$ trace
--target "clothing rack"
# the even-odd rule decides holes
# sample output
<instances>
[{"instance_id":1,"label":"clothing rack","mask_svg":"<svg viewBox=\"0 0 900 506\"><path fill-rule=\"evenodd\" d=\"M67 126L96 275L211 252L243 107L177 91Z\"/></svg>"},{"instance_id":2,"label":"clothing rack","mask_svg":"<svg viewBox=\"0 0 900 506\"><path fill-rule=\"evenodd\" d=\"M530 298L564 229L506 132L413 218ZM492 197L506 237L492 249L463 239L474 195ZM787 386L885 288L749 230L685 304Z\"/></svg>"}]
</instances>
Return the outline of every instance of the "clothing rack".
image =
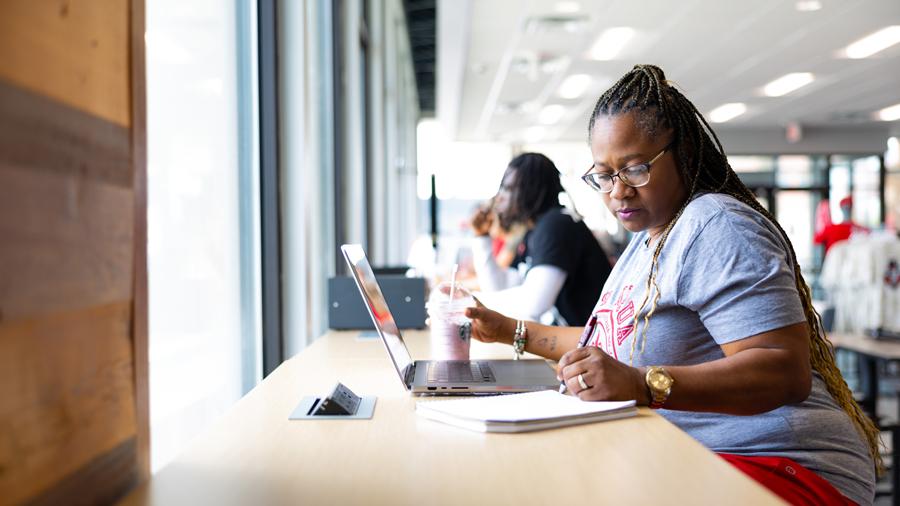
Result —
<instances>
[{"instance_id":1,"label":"clothing rack","mask_svg":"<svg viewBox=\"0 0 900 506\"><path fill-rule=\"evenodd\" d=\"M862 236L855 236L848 240L837 243L830 248L824 260L820 282L827 295L827 300L834 308L833 331L860 334L880 328L882 333L900 333L900 239L892 232L876 232Z\"/></svg>"}]
</instances>

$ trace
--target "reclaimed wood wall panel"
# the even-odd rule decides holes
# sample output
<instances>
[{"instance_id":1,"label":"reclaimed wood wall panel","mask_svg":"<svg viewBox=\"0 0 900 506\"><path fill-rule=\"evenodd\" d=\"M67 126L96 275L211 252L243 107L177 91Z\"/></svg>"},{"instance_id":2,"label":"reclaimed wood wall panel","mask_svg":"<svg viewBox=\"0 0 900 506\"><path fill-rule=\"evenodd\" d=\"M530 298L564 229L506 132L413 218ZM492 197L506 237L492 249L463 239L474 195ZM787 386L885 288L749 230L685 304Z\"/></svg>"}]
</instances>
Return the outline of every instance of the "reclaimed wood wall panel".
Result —
<instances>
[{"instance_id":1,"label":"reclaimed wood wall panel","mask_svg":"<svg viewBox=\"0 0 900 506\"><path fill-rule=\"evenodd\" d=\"M130 126L131 116L130 89L129 3L125 0L3 0L0 9L0 77L25 89L34 91L122 126Z\"/></svg>"},{"instance_id":2,"label":"reclaimed wood wall panel","mask_svg":"<svg viewBox=\"0 0 900 506\"><path fill-rule=\"evenodd\" d=\"M10 165L69 175L74 175L131 189L133 185L134 172L131 165L131 131L127 128L78 110L63 106L57 101L34 92L24 90L0 78L0 108L4 112L0 119L0 157Z\"/></svg>"},{"instance_id":3,"label":"reclaimed wood wall panel","mask_svg":"<svg viewBox=\"0 0 900 506\"><path fill-rule=\"evenodd\" d=\"M133 195L131 190L89 180L76 175L64 175L4 166L0 160L0 235L7 244L0 252L0 322L31 318L44 314L83 308L131 299L133 286L130 274L133 260Z\"/></svg>"},{"instance_id":4,"label":"reclaimed wood wall panel","mask_svg":"<svg viewBox=\"0 0 900 506\"><path fill-rule=\"evenodd\" d=\"M132 290L131 269L133 253L133 196L129 130L0 82L0 182L0 235L8 245L0 250L0 320L28 317L41 313L93 306L132 298Z\"/></svg>"},{"instance_id":5,"label":"reclaimed wood wall panel","mask_svg":"<svg viewBox=\"0 0 900 506\"><path fill-rule=\"evenodd\" d=\"M142 0L0 0L0 504L110 504L149 475L147 383L146 288L146 135L144 101L144 5Z\"/></svg>"},{"instance_id":6,"label":"reclaimed wood wall panel","mask_svg":"<svg viewBox=\"0 0 900 506\"><path fill-rule=\"evenodd\" d=\"M0 416L0 487L4 501L19 503L53 491L58 483L81 470L136 435L135 409L133 387L133 359L131 336L131 300L118 303L8 322L0 325ZM92 483L81 481L82 495L89 496L96 492L97 486L110 477L99 477L99 481ZM136 467L133 461L129 467L136 477Z\"/></svg>"}]
</instances>

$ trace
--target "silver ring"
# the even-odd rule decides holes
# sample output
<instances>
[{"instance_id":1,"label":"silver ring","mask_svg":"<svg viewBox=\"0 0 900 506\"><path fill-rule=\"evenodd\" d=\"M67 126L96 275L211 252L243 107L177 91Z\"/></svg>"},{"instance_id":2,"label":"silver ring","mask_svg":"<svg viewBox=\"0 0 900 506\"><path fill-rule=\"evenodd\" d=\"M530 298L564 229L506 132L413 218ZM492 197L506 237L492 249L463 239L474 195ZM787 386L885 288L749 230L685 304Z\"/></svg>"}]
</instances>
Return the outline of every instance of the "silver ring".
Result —
<instances>
[{"instance_id":1,"label":"silver ring","mask_svg":"<svg viewBox=\"0 0 900 506\"><path fill-rule=\"evenodd\" d=\"M582 373L577 376L577 380L582 390L585 390L590 388L590 387L585 381Z\"/></svg>"}]
</instances>

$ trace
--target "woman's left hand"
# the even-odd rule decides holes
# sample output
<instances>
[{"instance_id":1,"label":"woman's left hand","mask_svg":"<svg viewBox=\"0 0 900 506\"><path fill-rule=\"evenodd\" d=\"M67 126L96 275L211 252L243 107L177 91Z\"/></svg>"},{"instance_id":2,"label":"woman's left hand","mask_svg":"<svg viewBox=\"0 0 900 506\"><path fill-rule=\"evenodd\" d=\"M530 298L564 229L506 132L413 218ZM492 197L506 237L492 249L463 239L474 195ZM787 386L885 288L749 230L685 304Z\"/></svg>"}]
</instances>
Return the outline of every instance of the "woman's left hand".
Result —
<instances>
[{"instance_id":1,"label":"woman's left hand","mask_svg":"<svg viewBox=\"0 0 900 506\"><path fill-rule=\"evenodd\" d=\"M609 356L599 348L589 346L575 349L568 352L558 362L558 378L566 384L568 390L581 399L587 401L614 401L635 399L639 405L648 405L649 395L642 370L627 365ZM577 378L580 374L588 388L583 388Z\"/></svg>"}]
</instances>

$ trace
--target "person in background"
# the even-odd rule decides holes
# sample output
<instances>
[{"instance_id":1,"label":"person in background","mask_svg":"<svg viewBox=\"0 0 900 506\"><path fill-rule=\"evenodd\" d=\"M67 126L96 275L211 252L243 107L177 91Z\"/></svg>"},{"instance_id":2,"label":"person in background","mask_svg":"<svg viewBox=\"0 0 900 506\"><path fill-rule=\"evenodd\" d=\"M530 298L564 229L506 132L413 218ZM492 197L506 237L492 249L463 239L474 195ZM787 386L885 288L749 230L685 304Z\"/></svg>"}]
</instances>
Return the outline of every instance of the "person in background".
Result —
<instances>
[{"instance_id":1,"label":"person in background","mask_svg":"<svg viewBox=\"0 0 900 506\"><path fill-rule=\"evenodd\" d=\"M529 229L523 224L514 224L511 230L502 229L499 218L493 220L490 234L493 239L492 249L492 253L499 267L506 269L510 268L516 259L525 249L524 238Z\"/></svg>"},{"instance_id":2,"label":"person in background","mask_svg":"<svg viewBox=\"0 0 900 506\"><path fill-rule=\"evenodd\" d=\"M826 254L835 243L849 239L855 233L868 233L869 230L865 227L853 223L851 218L853 202L849 196L842 199L839 203L843 220L839 223L833 223L830 218L829 202L826 200L821 201L817 213L816 231L814 235L814 244L824 244Z\"/></svg>"},{"instance_id":3,"label":"person in background","mask_svg":"<svg viewBox=\"0 0 900 506\"><path fill-rule=\"evenodd\" d=\"M507 230L502 227L494 209L494 199L492 198L479 208L474 215L470 224L470 229L474 223L478 223L479 228L489 227L488 235L491 239L491 253L499 269L509 269L515 259L525 247L523 240L528 228L523 224L514 224L512 230Z\"/></svg>"},{"instance_id":4,"label":"person in background","mask_svg":"<svg viewBox=\"0 0 900 506\"><path fill-rule=\"evenodd\" d=\"M471 227L476 236L472 246L476 273L480 289L488 294L493 306L532 320L539 320L544 313L555 309L555 319L558 324L584 325L611 269L606 254L583 221L560 204L558 195L564 191L557 168L550 159L540 153L525 153L514 158L507 167L491 210L481 209L471 218ZM517 246L509 269L499 265L492 253L491 227L495 219L503 231L524 231L523 246Z\"/></svg>"},{"instance_id":5,"label":"person in background","mask_svg":"<svg viewBox=\"0 0 900 506\"><path fill-rule=\"evenodd\" d=\"M874 499L876 470L881 469L878 429L859 407L838 370L787 233L734 173L715 133L697 109L654 65L637 65L600 97L589 120L588 136L593 162L582 179L600 193L606 206L634 236L609 276L586 327L553 327L516 320L479 305L467 309L475 340L516 344L516 348L558 361L558 376L568 390L584 401L633 400L652 408L741 471L792 504L871 504ZM615 466L600 462L589 465L600 473L615 475Z\"/></svg>"}]
</instances>

